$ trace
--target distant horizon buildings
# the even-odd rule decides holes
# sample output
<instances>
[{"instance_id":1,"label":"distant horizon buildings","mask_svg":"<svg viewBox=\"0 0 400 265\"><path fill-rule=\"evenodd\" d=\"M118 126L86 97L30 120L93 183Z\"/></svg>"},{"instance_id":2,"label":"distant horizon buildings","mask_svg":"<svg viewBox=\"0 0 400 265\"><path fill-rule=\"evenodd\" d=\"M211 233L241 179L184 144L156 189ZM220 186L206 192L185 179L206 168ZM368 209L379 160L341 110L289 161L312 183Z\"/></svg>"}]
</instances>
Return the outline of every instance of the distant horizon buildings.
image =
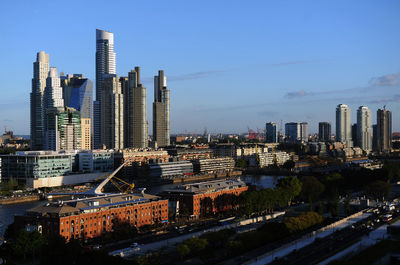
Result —
<instances>
[{"instance_id":1,"label":"distant horizon buildings","mask_svg":"<svg viewBox=\"0 0 400 265\"><path fill-rule=\"evenodd\" d=\"M350 109L347 105L343 104L338 104L336 110L336 141L340 142L345 143L347 147L352 147L353 145L351 134L351 114Z\"/></svg>"},{"instance_id":2,"label":"distant horizon buildings","mask_svg":"<svg viewBox=\"0 0 400 265\"><path fill-rule=\"evenodd\" d=\"M319 128L318 133L319 141L326 142L331 140L331 124L328 122L319 122Z\"/></svg>"},{"instance_id":3,"label":"distant horizon buildings","mask_svg":"<svg viewBox=\"0 0 400 265\"><path fill-rule=\"evenodd\" d=\"M296 123L298 122L290 122L285 124L285 130L286 140L287 142L291 142L304 141L304 142L308 141L308 123L306 122Z\"/></svg>"},{"instance_id":4,"label":"distant horizon buildings","mask_svg":"<svg viewBox=\"0 0 400 265\"><path fill-rule=\"evenodd\" d=\"M268 122L267 124L266 122L266 142L269 143L277 143L278 141L278 132L276 123L272 122Z\"/></svg>"}]
</instances>

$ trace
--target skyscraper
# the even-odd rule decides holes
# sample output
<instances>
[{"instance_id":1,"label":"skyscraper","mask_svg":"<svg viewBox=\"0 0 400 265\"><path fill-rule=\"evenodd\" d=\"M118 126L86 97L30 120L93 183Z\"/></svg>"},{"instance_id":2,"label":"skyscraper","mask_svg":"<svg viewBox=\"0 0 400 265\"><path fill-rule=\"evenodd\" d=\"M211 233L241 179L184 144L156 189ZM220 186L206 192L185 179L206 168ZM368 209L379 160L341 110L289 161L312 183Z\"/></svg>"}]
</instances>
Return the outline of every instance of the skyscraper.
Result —
<instances>
[{"instance_id":1,"label":"skyscraper","mask_svg":"<svg viewBox=\"0 0 400 265\"><path fill-rule=\"evenodd\" d=\"M353 146L357 147L359 146L358 143L358 138L357 134L358 132L357 127L358 127L357 123L355 123L351 125L351 135L353 143Z\"/></svg>"},{"instance_id":2,"label":"skyscraper","mask_svg":"<svg viewBox=\"0 0 400 265\"><path fill-rule=\"evenodd\" d=\"M365 151L369 152L372 148L372 132L371 115L371 111L365 106L360 106L357 111L357 144L359 147Z\"/></svg>"},{"instance_id":3,"label":"skyscraper","mask_svg":"<svg viewBox=\"0 0 400 265\"><path fill-rule=\"evenodd\" d=\"M45 91L43 99L44 127L44 134L45 142L44 149L49 150L58 150L59 146L52 144L56 142L54 138L57 138L56 131L57 133L57 126L52 129L50 124L48 124L48 111L53 109L62 108L64 107L64 101L62 97L62 89L59 76L55 67L51 67L46 80L46 84Z\"/></svg>"},{"instance_id":4,"label":"skyscraper","mask_svg":"<svg viewBox=\"0 0 400 265\"><path fill-rule=\"evenodd\" d=\"M46 84L44 96L44 113L47 108L53 108L64 107L63 92L61 85L60 76L59 78L58 73L56 67L51 67L46 80Z\"/></svg>"},{"instance_id":5,"label":"skyscraper","mask_svg":"<svg viewBox=\"0 0 400 265\"><path fill-rule=\"evenodd\" d=\"M352 139L351 136L351 120L350 109L347 105L343 104L339 104L336 109L336 141L346 143L347 147L352 147L353 145Z\"/></svg>"},{"instance_id":6,"label":"skyscraper","mask_svg":"<svg viewBox=\"0 0 400 265\"><path fill-rule=\"evenodd\" d=\"M331 124L328 122L320 122L319 125L319 141L325 142L330 141L331 131Z\"/></svg>"},{"instance_id":7,"label":"skyscraper","mask_svg":"<svg viewBox=\"0 0 400 265\"><path fill-rule=\"evenodd\" d=\"M81 135L81 127L80 112L72 108L64 107L53 107L46 110L47 121L46 136L46 149L49 150L59 151L60 150L77 150L81 149L82 140Z\"/></svg>"},{"instance_id":8,"label":"skyscraper","mask_svg":"<svg viewBox=\"0 0 400 265\"><path fill-rule=\"evenodd\" d=\"M306 122L299 123L293 122L289 123L286 123L285 126L286 141L290 142L303 141L308 141L308 123Z\"/></svg>"},{"instance_id":9,"label":"skyscraper","mask_svg":"<svg viewBox=\"0 0 400 265\"><path fill-rule=\"evenodd\" d=\"M74 74L74 75L61 76L61 84L63 88L63 93L64 103L66 107L70 107L75 109L80 112L81 127L82 139L82 149L86 150L90 150L92 148L93 112L93 86L92 82L88 79L83 77L83 75Z\"/></svg>"},{"instance_id":10,"label":"skyscraper","mask_svg":"<svg viewBox=\"0 0 400 265\"><path fill-rule=\"evenodd\" d=\"M392 115L391 111L386 110L385 106L384 109L378 109L377 114L377 143L376 145L378 153L389 153L392 147Z\"/></svg>"},{"instance_id":11,"label":"skyscraper","mask_svg":"<svg viewBox=\"0 0 400 265\"><path fill-rule=\"evenodd\" d=\"M278 141L278 132L276 123L272 122L268 122L267 124L266 122L266 142L269 143L277 143Z\"/></svg>"},{"instance_id":12,"label":"skyscraper","mask_svg":"<svg viewBox=\"0 0 400 265\"><path fill-rule=\"evenodd\" d=\"M286 141L289 142L295 142L299 140L300 140L300 136L301 134L300 129L300 125L299 123L291 122L285 124L285 129Z\"/></svg>"},{"instance_id":13,"label":"skyscraper","mask_svg":"<svg viewBox=\"0 0 400 265\"><path fill-rule=\"evenodd\" d=\"M124 97L124 144L125 148L130 148L135 147L134 142L134 101L135 103L134 94L134 90L139 86L140 82L140 67L134 67L136 68L128 73L128 77L121 77L120 80L123 93Z\"/></svg>"},{"instance_id":14,"label":"skyscraper","mask_svg":"<svg viewBox=\"0 0 400 265\"><path fill-rule=\"evenodd\" d=\"M307 142L308 140L308 123L306 122L301 122L303 123L299 123L300 129L300 141Z\"/></svg>"},{"instance_id":15,"label":"skyscraper","mask_svg":"<svg viewBox=\"0 0 400 265\"><path fill-rule=\"evenodd\" d=\"M170 90L168 90L166 82L166 76L164 75L164 71L160 70L159 69L158 76L154 76L154 92L153 115L153 140L156 141L158 146L168 146L170 143Z\"/></svg>"},{"instance_id":16,"label":"skyscraper","mask_svg":"<svg viewBox=\"0 0 400 265\"><path fill-rule=\"evenodd\" d=\"M102 98L101 101L101 145L106 147L108 149L123 149L124 145L124 141L123 137L124 133L124 126L123 117L124 115L123 96L120 83L118 79L118 76L113 74L114 75L105 75L102 84L103 88L101 94Z\"/></svg>"},{"instance_id":17,"label":"skyscraper","mask_svg":"<svg viewBox=\"0 0 400 265\"><path fill-rule=\"evenodd\" d=\"M96 29L96 101L94 104L94 148L96 149L101 147L100 143L101 135L101 119L100 115L101 111L102 88L102 84L105 74L116 74L116 55L114 51L114 37L113 33L102 30Z\"/></svg>"},{"instance_id":18,"label":"skyscraper","mask_svg":"<svg viewBox=\"0 0 400 265\"><path fill-rule=\"evenodd\" d=\"M44 124L43 101L44 93L46 85L46 78L48 77L49 67L49 54L47 54L43 51L37 53L37 58L33 65L32 90L30 94L30 118L31 150L42 150L44 147Z\"/></svg>"},{"instance_id":19,"label":"skyscraper","mask_svg":"<svg viewBox=\"0 0 400 265\"><path fill-rule=\"evenodd\" d=\"M132 94L133 104L133 147L138 148L144 148L148 147L148 125L146 113L146 89L140 82L140 75L139 68L135 68L136 74L132 73L130 79L128 75L130 89Z\"/></svg>"}]
</instances>

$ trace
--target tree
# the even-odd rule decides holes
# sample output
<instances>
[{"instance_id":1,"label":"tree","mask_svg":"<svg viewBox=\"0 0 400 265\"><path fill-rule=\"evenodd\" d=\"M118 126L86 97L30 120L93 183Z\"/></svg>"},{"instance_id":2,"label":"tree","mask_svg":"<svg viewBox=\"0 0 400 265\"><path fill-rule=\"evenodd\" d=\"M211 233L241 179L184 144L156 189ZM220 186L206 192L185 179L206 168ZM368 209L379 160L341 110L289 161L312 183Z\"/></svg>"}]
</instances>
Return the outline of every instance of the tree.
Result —
<instances>
[{"instance_id":1,"label":"tree","mask_svg":"<svg viewBox=\"0 0 400 265\"><path fill-rule=\"evenodd\" d=\"M21 229L16 237L12 243L11 247L15 256L20 256L22 255L25 260L27 255L32 255L33 258L35 258L35 253L39 253L41 249L45 246L46 240L38 231L29 232L23 229Z\"/></svg>"},{"instance_id":2,"label":"tree","mask_svg":"<svg viewBox=\"0 0 400 265\"><path fill-rule=\"evenodd\" d=\"M242 159L237 159L236 162L236 167L245 168L247 167L247 163L246 160Z\"/></svg>"},{"instance_id":3,"label":"tree","mask_svg":"<svg viewBox=\"0 0 400 265\"><path fill-rule=\"evenodd\" d=\"M179 254L182 259L190 253L190 247L189 249L188 245L184 244L181 244L177 246L177 250Z\"/></svg>"},{"instance_id":4,"label":"tree","mask_svg":"<svg viewBox=\"0 0 400 265\"><path fill-rule=\"evenodd\" d=\"M286 176L288 177L280 178L278 181L277 188L279 188L281 192L283 192L289 204L294 198L295 197L299 195L302 189L302 184L298 179L297 177L291 176Z\"/></svg>"},{"instance_id":5,"label":"tree","mask_svg":"<svg viewBox=\"0 0 400 265\"><path fill-rule=\"evenodd\" d=\"M281 166L284 168L288 170L292 170L295 166L295 162L292 160L288 160Z\"/></svg>"},{"instance_id":6,"label":"tree","mask_svg":"<svg viewBox=\"0 0 400 265\"><path fill-rule=\"evenodd\" d=\"M371 197L374 199L378 199L387 198L389 195L391 191L391 184L387 182L379 180L378 180L369 184L366 189L366 193Z\"/></svg>"},{"instance_id":7,"label":"tree","mask_svg":"<svg viewBox=\"0 0 400 265\"><path fill-rule=\"evenodd\" d=\"M312 207L312 203L318 199L321 194L324 190L324 186L318 179L313 176L305 176L301 178L302 186L301 197L305 200L306 200L310 203L310 207Z\"/></svg>"}]
</instances>

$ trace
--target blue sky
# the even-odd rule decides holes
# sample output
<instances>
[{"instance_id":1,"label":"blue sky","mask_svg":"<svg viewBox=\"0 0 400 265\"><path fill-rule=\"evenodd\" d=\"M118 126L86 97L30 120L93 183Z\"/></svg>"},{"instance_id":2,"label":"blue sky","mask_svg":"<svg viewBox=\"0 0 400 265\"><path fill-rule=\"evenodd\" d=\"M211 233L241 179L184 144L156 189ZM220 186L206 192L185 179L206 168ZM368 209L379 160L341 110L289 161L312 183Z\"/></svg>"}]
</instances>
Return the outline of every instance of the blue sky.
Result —
<instances>
[{"instance_id":1,"label":"blue sky","mask_svg":"<svg viewBox=\"0 0 400 265\"><path fill-rule=\"evenodd\" d=\"M151 125L153 93L152 77L162 68L166 73L171 94L171 133L196 130L201 133L206 126L209 132L245 132L248 126L253 129L263 128L266 121L284 122L308 121L311 133L316 131L319 121L331 121L334 129L335 107L341 103L348 104L352 111L352 122L356 123L356 109L361 105L367 105L373 112L373 123L376 123L376 110L384 105L393 112L393 131L400 131L400 79L400 15L400 2L367 0L353 1L189 1L36 1L4 1L0 10L0 92L0 129L6 125L17 134L29 134L29 97L34 62L37 52L43 50L50 54L50 65L65 73L82 73L93 81L95 76L95 28L105 29L114 33L118 75L124 76L137 65L142 68L142 80L147 89L148 120Z\"/></svg>"}]
</instances>

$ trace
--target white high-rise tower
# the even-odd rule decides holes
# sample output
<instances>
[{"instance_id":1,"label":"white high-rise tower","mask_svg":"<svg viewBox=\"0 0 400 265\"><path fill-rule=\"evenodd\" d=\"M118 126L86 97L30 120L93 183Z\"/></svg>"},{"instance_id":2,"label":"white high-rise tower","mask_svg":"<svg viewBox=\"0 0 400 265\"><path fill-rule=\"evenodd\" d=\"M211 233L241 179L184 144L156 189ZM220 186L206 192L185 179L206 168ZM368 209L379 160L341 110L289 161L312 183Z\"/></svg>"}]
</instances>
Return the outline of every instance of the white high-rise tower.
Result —
<instances>
[{"instance_id":1,"label":"white high-rise tower","mask_svg":"<svg viewBox=\"0 0 400 265\"><path fill-rule=\"evenodd\" d=\"M365 151L369 152L372 148L372 134L371 115L371 111L365 106L360 106L357 111L357 134L358 146Z\"/></svg>"},{"instance_id":2,"label":"white high-rise tower","mask_svg":"<svg viewBox=\"0 0 400 265\"><path fill-rule=\"evenodd\" d=\"M116 55L114 51L114 37L113 33L107 31L96 29L96 100L94 103L94 147L96 149L101 148L101 108L101 101L102 83L105 75L110 74L116 74Z\"/></svg>"},{"instance_id":3,"label":"white high-rise tower","mask_svg":"<svg viewBox=\"0 0 400 265\"><path fill-rule=\"evenodd\" d=\"M43 101L44 93L46 85L46 79L48 75L49 69L49 54L47 54L43 51L37 53L37 58L33 65L32 91L30 95L30 115L31 119L30 123L31 143L31 150L42 150L44 147L44 124Z\"/></svg>"},{"instance_id":4,"label":"white high-rise tower","mask_svg":"<svg viewBox=\"0 0 400 265\"><path fill-rule=\"evenodd\" d=\"M56 108L60 107L64 107L63 92L58 74L56 67L51 67L46 80L46 84L44 96L44 114L46 110L46 109L54 107Z\"/></svg>"},{"instance_id":5,"label":"white high-rise tower","mask_svg":"<svg viewBox=\"0 0 400 265\"><path fill-rule=\"evenodd\" d=\"M350 109L347 105L343 104L339 104L336 109L336 141L346 143L347 147L352 147L353 145L351 133L351 114Z\"/></svg>"}]
</instances>

